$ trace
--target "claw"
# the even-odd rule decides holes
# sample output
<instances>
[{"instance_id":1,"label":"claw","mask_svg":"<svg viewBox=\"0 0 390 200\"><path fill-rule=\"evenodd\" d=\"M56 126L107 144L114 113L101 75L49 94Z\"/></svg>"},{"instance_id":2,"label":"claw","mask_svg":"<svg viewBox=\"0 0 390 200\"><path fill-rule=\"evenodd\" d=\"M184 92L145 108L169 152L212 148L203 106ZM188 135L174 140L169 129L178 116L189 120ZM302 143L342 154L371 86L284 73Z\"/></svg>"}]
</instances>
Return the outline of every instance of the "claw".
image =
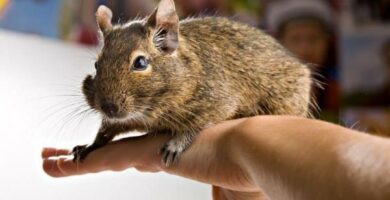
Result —
<instances>
[{"instance_id":1,"label":"claw","mask_svg":"<svg viewBox=\"0 0 390 200\"><path fill-rule=\"evenodd\" d=\"M86 157L92 150L91 146L84 145L81 145L74 147L72 151L73 157L74 155L73 162L82 162Z\"/></svg>"},{"instance_id":2,"label":"claw","mask_svg":"<svg viewBox=\"0 0 390 200\"><path fill-rule=\"evenodd\" d=\"M168 143L162 147L160 151L160 155L162 156L162 163L166 166L168 167L178 162L179 157L183 150L180 146L175 146L171 143Z\"/></svg>"}]
</instances>

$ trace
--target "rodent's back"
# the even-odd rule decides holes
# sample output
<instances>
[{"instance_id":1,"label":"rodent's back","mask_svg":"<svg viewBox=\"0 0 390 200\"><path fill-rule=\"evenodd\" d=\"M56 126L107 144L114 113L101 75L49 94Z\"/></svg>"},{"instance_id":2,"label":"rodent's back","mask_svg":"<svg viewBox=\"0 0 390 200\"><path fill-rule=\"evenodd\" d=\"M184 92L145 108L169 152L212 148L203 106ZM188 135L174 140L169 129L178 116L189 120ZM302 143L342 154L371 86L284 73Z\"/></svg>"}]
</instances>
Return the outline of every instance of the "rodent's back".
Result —
<instances>
[{"instance_id":1,"label":"rodent's back","mask_svg":"<svg viewBox=\"0 0 390 200\"><path fill-rule=\"evenodd\" d=\"M197 91L198 98L211 100L213 97L206 98L205 96L213 95L219 100L228 98L231 102L221 102L224 103L230 103L235 102L239 108L236 115L237 117L250 116L257 114L284 114L304 116L308 116L309 112L311 80L310 75L310 71L307 66L303 64L286 50L271 37L259 30L224 18L207 17L203 18L185 20L180 23L180 34L185 43L188 50L196 54L202 66L203 79L198 82L204 88L211 88L213 94L205 94L208 92Z\"/></svg>"}]
</instances>

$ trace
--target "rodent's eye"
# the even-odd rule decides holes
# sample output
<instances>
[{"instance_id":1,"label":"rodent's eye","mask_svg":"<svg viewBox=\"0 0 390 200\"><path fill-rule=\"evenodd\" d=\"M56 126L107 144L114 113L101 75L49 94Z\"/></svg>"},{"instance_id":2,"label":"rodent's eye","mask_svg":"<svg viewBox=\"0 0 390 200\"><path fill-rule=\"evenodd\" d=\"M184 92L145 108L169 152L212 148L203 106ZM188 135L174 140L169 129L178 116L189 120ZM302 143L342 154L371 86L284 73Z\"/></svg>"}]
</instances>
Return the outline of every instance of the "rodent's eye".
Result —
<instances>
[{"instance_id":1,"label":"rodent's eye","mask_svg":"<svg viewBox=\"0 0 390 200\"><path fill-rule=\"evenodd\" d=\"M96 71L98 68L98 63L96 61L94 64Z\"/></svg>"},{"instance_id":2,"label":"rodent's eye","mask_svg":"<svg viewBox=\"0 0 390 200\"><path fill-rule=\"evenodd\" d=\"M132 69L136 71L143 71L147 69L148 65L149 64L147 59L143 56L138 56L135 60L133 64Z\"/></svg>"}]
</instances>

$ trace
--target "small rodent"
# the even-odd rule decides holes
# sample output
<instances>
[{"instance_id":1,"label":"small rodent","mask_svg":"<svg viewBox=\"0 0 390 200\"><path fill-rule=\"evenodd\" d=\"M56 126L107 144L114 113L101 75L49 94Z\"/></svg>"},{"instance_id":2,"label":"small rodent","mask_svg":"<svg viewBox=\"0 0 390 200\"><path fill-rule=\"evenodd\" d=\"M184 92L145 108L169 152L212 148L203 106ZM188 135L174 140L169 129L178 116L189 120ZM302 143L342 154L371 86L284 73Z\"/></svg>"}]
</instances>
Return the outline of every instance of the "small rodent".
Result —
<instances>
[{"instance_id":1,"label":"small rodent","mask_svg":"<svg viewBox=\"0 0 390 200\"><path fill-rule=\"evenodd\" d=\"M90 107L101 112L103 117L101 127L93 144L74 147L74 161L82 161L90 152L107 144L118 134L136 130L151 133L165 133L172 134L172 138L161 148L162 161L166 165L172 165L184 150L189 147L197 133L207 126L231 119L270 114L309 117L310 97L312 82L310 69L293 56L272 38L258 29L222 18L216 17L193 18L179 21L173 0L161 0L154 12L147 19L131 21L123 25L111 25L112 13L110 9L104 6L99 7L96 14L98 24L104 39L104 45L96 63L96 75L86 77L83 83L83 92Z\"/></svg>"}]
</instances>

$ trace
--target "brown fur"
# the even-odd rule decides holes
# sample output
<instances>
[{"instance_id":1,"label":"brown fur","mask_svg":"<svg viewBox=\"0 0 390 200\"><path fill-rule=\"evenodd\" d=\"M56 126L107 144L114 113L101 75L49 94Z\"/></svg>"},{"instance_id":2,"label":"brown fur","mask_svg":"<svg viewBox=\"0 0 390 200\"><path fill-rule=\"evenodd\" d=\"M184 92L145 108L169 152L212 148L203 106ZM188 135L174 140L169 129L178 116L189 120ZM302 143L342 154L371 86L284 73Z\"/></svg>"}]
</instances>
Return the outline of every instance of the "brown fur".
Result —
<instances>
[{"instance_id":1,"label":"brown fur","mask_svg":"<svg viewBox=\"0 0 390 200\"><path fill-rule=\"evenodd\" d=\"M309 116L310 90L312 83L309 69L287 51L272 38L259 30L224 18L208 17L180 21L177 50L173 45L165 44L171 51L166 51L162 48L157 48L153 41L156 31L164 27L159 27L155 24L150 25L150 20L137 21L130 24L116 26L104 33L104 46L97 62L98 66L96 77L88 76L84 82L83 91L90 106L99 111L100 102L109 100L119 106L119 113L125 115L137 112L142 113L142 117L126 120L117 120L104 117L102 127L92 147L75 149L76 158L82 159L91 151L107 143L116 135L123 132L135 130L157 133L171 133L173 137L162 150L163 161L168 165L172 163L178 155L189 146L193 138L201 129L210 124L215 124L225 120L258 115L276 114L304 116ZM150 60L149 70L145 72L138 72L130 70L135 55L140 53ZM150 17L155 17L156 13Z\"/></svg>"}]
</instances>

